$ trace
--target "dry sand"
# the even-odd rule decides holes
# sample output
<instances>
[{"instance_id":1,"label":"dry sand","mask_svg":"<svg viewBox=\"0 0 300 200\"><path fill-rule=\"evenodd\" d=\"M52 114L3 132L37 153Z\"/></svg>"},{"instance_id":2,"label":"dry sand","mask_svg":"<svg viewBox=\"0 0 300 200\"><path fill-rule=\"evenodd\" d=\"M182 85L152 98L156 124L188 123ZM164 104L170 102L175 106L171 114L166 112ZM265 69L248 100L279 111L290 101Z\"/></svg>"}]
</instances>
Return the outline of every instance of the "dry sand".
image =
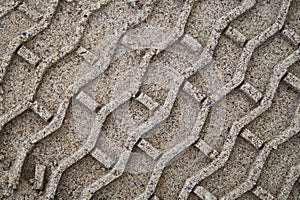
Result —
<instances>
[{"instance_id":1,"label":"dry sand","mask_svg":"<svg viewBox=\"0 0 300 200\"><path fill-rule=\"evenodd\" d=\"M170 200L177 199L230 200L283 199L295 200L300 199L300 37L300 0L77 0L0 0L0 189L0 199L64 199L135 199Z\"/></svg>"}]
</instances>

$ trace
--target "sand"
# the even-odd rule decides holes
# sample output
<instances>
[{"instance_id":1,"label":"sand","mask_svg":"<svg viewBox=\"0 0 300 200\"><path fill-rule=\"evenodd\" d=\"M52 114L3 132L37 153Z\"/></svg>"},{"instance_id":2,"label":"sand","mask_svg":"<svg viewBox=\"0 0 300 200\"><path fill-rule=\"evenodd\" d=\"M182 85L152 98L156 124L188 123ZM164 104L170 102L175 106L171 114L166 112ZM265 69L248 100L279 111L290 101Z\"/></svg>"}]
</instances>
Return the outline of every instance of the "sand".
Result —
<instances>
[{"instance_id":1,"label":"sand","mask_svg":"<svg viewBox=\"0 0 300 200\"><path fill-rule=\"evenodd\" d=\"M194 199L213 200L300 199L300 48L300 0L294 0L142 0L0 0L0 199L57 199L61 200L76 199L149 199L153 200Z\"/></svg>"}]
</instances>

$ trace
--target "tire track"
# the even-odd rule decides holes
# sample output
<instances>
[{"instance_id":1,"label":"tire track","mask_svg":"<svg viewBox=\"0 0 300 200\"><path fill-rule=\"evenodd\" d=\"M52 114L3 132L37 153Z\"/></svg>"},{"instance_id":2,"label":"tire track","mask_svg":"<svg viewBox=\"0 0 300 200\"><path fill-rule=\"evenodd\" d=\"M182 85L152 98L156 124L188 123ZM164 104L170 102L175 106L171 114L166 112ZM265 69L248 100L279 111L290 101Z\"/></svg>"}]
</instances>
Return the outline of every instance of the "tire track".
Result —
<instances>
[{"instance_id":1,"label":"tire track","mask_svg":"<svg viewBox=\"0 0 300 200\"><path fill-rule=\"evenodd\" d=\"M237 137L240 132L244 127L263 113L269 108L271 107L272 101L281 79L287 71L287 68L297 62L300 58L300 48L284 60L274 67L273 73L270 79L269 85L267 91L265 95L261 101L260 106L259 106L243 117L239 120L234 122L231 128L228 136L223 146L223 150L217 158L211 164L197 172L196 175L187 179L183 188L182 189L178 199L182 200L183 199L187 199L189 194L195 186L197 184L201 181L215 172L219 169L224 166L228 159L235 143Z\"/></svg>"}]
</instances>

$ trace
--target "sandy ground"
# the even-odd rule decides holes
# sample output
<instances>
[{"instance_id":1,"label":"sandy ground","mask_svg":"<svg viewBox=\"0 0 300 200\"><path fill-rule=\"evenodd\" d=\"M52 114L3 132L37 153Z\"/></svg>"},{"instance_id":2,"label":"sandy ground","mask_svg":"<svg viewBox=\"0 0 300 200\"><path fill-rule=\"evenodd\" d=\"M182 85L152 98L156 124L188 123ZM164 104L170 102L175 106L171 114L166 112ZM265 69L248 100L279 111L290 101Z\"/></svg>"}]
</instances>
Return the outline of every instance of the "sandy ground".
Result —
<instances>
[{"instance_id":1,"label":"sandy ground","mask_svg":"<svg viewBox=\"0 0 300 200\"><path fill-rule=\"evenodd\" d=\"M300 199L300 48L300 0L294 0L125 0L1 0L0 5L0 194L0 199L110 199L195 200L233 199L248 200L264 199L295 200Z\"/></svg>"}]
</instances>

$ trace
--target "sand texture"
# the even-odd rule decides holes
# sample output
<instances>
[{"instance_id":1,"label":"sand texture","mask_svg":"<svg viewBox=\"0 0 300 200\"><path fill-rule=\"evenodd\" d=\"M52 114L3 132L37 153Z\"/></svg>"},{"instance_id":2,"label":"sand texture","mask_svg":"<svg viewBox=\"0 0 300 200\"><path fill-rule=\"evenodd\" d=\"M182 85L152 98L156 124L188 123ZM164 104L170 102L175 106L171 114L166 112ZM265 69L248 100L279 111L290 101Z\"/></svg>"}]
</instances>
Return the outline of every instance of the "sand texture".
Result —
<instances>
[{"instance_id":1,"label":"sand texture","mask_svg":"<svg viewBox=\"0 0 300 200\"><path fill-rule=\"evenodd\" d=\"M0 0L0 199L21 200L90 200L131 200L218 200L300 200L300 0Z\"/></svg>"}]
</instances>

